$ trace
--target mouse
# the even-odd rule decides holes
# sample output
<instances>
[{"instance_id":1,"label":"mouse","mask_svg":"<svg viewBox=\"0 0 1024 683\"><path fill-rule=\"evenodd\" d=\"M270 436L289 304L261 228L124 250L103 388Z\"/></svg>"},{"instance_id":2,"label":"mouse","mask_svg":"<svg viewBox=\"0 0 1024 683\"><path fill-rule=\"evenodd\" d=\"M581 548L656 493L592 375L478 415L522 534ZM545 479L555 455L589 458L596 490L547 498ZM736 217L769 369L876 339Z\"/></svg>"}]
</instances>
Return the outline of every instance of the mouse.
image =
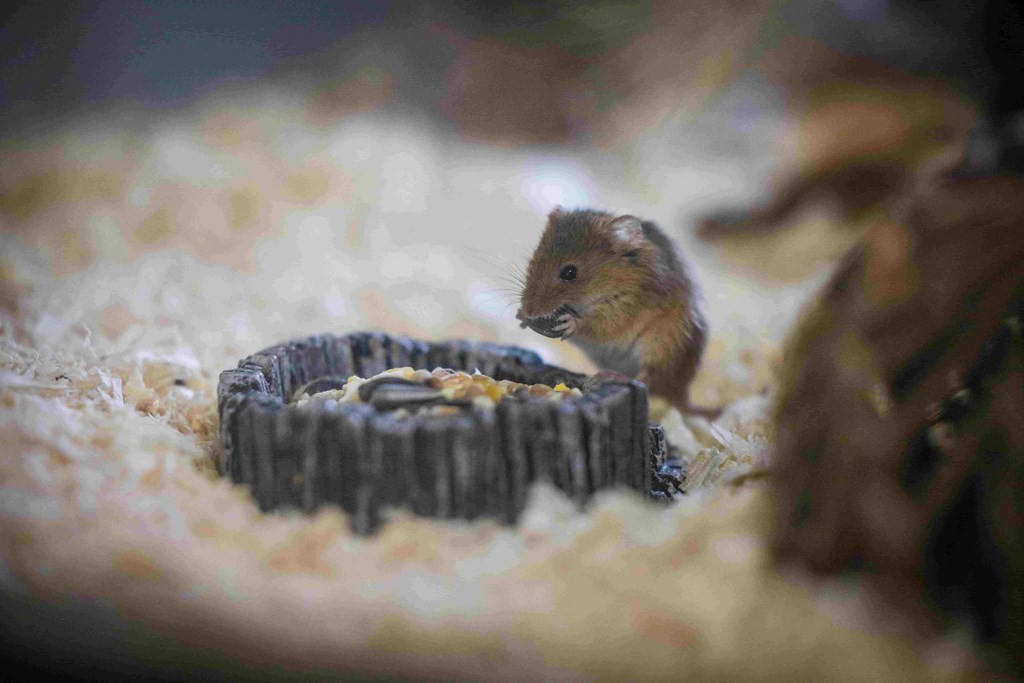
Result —
<instances>
[{"instance_id":1,"label":"mouse","mask_svg":"<svg viewBox=\"0 0 1024 683\"><path fill-rule=\"evenodd\" d=\"M551 211L539 242L528 263L516 316L521 326L547 337L568 340L580 347L603 373L616 373L645 382L652 396L660 397L684 413L715 419L722 410L692 405L689 388L699 367L709 333L702 292L690 264L656 223L631 216L590 209L567 210L559 206Z\"/></svg>"}]
</instances>

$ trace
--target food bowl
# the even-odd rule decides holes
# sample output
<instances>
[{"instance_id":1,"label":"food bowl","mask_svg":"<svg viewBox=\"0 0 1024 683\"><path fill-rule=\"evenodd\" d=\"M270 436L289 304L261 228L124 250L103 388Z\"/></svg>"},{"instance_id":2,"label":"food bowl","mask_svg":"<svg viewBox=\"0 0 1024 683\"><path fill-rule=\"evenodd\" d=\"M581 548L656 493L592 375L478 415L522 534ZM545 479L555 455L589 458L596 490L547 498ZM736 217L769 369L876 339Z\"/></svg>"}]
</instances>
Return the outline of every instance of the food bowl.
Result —
<instances>
[{"instance_id":1,"label":"food bowl","mask_svg":"<svg viewBox=\"0 0 1024 683\"><path fill-rule=\"evenodd\" d=\"M537 354L518 347L460 341L427 342L376 333L356 333L342 336L323 334L270 347L241 360L237 368L221 372L218 390L221 449L217 463L220 473L248 486L262 511L292 508L310 512L325 504L336 504L349 514L353 530L365 534L378 528L384 508L405 507L420 516L469 519L487 516L514 524L524 507L531 482L548 481L582 506L598 489L625 487L661 499L670 498L675 484L658 471L665 458L664 435L659 425L648 425L647 386L633 379L600 380L545 364ZM444 415L330 400L311 401L300 408L291 400L297 391L313 382L324 387L354 375L367 378L400 366L417 369L450 368L525 384L565 385L583 392L571 400L552 401L523 391L498 402L489 410L472 403Z\"/></svg>"}]
</instances>

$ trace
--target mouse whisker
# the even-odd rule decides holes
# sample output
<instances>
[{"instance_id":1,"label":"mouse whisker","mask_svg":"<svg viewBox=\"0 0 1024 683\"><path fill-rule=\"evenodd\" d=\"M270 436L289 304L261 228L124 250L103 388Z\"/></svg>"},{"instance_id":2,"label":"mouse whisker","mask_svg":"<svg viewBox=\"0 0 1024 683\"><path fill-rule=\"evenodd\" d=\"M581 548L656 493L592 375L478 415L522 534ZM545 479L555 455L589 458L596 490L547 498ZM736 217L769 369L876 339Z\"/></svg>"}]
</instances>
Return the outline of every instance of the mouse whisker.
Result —
<instances>
[{"instance_id":1,"label":"mouse whisker","mask_svg":"<svg viewBox=\"0 0 1024 683\"><path fill-rule=\"evenodd\" d=\"M511 277L497 275L492 276L499 281L511 286L511 287L517 291L521 291L524 287L523 283L519 282Z\"/></svg>"},{"instance_id":2,"label":"mouse whisker","mask_svg":"<svg viewBox=\"0 0 1024 683\"><path fill-rule=\"evenodd\" d=\"M501 255L488 253L482 250L470 247L464 247L462 250L466 256L480 263L484 263L492 269L505 271L503 276L514 282L524 287L526 278L525 273L520 266L511 262L508 258ZM489 275L495 275L492 271Z\"/></svg>"}]
</instances>

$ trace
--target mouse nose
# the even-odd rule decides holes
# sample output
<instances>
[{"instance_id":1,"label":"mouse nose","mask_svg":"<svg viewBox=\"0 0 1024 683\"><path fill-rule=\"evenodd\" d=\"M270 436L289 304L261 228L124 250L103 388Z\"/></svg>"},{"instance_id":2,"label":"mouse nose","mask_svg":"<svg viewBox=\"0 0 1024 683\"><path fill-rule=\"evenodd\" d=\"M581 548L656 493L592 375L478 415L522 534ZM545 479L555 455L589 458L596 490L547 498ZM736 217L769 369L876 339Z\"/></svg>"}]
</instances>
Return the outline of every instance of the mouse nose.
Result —
<instances>
[{"instance_id":1,"label":"mouse nose","mask_svg":"<svg viewBox=\"0 0 1024 683\"><path fill-rule=\"evenodd\" d=\"M523 313L522 308L518 308L516 315L516 319L521 320L521 321L525 319L525 317Z\"/></svg>"}]
</instances>

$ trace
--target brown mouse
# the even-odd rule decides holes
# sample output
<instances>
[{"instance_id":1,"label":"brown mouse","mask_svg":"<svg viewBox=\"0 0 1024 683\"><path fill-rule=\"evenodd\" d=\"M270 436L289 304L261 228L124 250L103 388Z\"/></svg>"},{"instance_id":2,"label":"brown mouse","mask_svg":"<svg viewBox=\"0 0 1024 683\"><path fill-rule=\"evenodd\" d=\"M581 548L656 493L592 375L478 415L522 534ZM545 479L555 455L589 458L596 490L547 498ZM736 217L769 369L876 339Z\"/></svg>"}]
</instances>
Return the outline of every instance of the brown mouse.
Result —
<instances>
[{"instance_id":1,"label":"brown mouse","mask_svg":"<svg viewBox=\"0 0 1024 683\"><path fill-rule=\"evenodd\" d=\"M568 211L558 207L549 214L547 226L528 265L517 318L522 325L550 338L572 339L600 368L644 380L653 396L659 396L684 412L715 418L721 410L694 407L689 400L689 388L699 366L708 333L701 292L688 263L677 252L669 238L653 223L628 215L616 216L606 212L584 209Z\"/></svg>"}]
</instances>

